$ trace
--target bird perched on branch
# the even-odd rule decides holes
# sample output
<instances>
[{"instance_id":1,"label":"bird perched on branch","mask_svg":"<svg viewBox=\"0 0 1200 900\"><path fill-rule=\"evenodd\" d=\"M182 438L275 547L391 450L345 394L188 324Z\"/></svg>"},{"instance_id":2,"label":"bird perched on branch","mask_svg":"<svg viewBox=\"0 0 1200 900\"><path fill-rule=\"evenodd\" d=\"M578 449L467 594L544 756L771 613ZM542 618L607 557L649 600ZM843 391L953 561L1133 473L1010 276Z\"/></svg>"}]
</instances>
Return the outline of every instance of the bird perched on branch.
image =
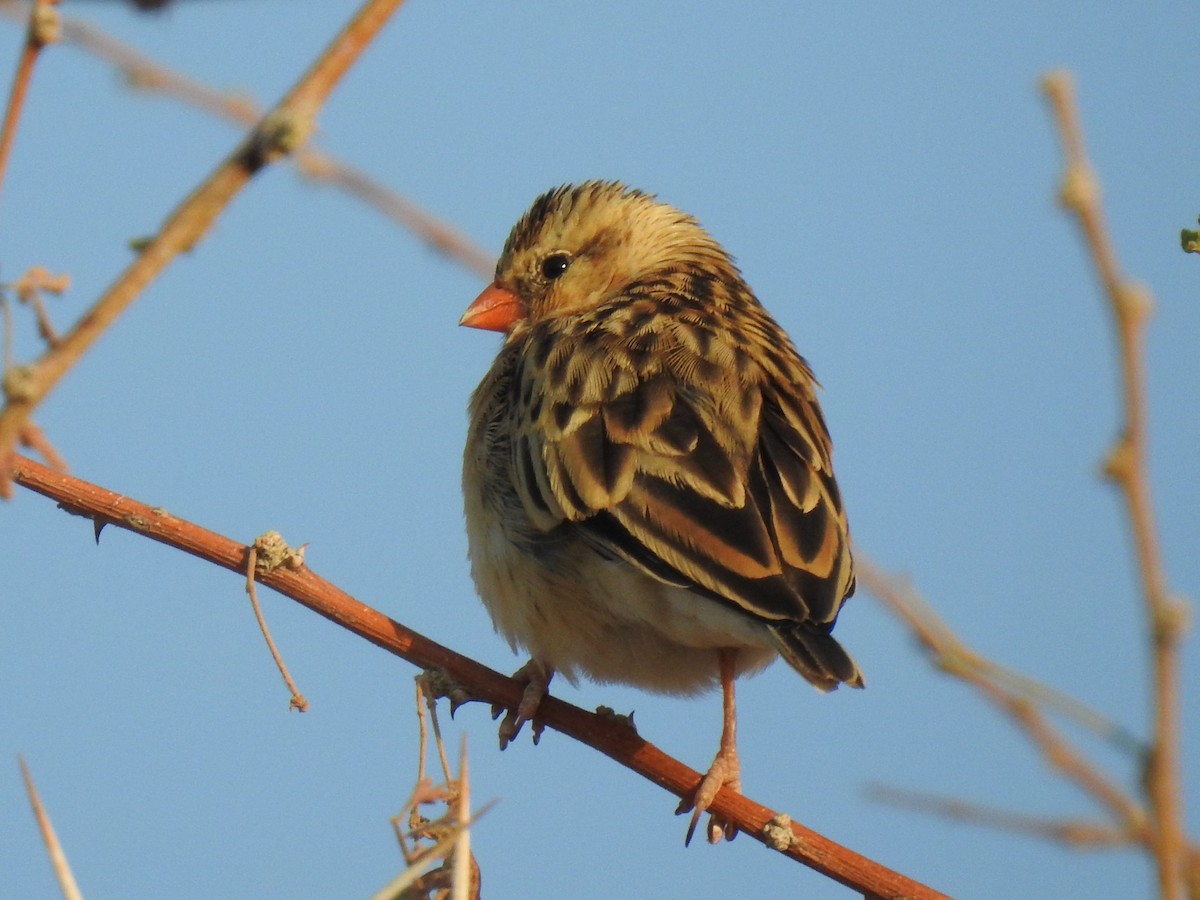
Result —
<instances>
[{"instance_id":1,"label":"bird perched on branch","mask_svg":"<svg viewBox=\"0 0 1200 900\"><path fill-rule=\"evenodd\" d=\"M533 718L554 672L683 696L722 686L725 723L715 761L679 813L694 809L686 840L722 786L741 789L735 741L734 679L781 657L820 691L863 684L862 673L831 632L840 608L855 585L846 518L831 464L831 443L816 397L816 380L788 337L757 300L730 257L692 217L620 183L591 181L552 190L540 196L512 229L496 268L495 279L466 310L460 324L505 333L504 345L471 400L463 482L472 576L498 630L533 657L516 675L528 684L521 703L501 724L502 748ZM733 837L734 829L713 817L708 838Z\"/></svg>"}]
</instances>

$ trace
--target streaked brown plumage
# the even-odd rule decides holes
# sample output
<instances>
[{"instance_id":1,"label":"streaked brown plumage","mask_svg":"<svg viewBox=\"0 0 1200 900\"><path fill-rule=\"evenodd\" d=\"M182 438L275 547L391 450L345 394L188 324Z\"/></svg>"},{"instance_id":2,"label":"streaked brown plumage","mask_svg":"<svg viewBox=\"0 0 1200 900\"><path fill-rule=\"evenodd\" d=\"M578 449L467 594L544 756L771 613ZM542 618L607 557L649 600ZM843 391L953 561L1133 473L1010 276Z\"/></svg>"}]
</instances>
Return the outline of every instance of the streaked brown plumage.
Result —
<instances>
[{"instance_id":1,"label":"streaked brown plumage","mask_svg":"<svg viewBox=\"0 0 1200 900\"><path fill-rule=\"evenodd\" d=\"M606 181L550 190L514 226L497 265L495 280L463 315L463 324L506 332L505 344L471 400L464 486L472 575L499 631L533 656L521 674L531 683L524 703L501 725L502 746L532 716L553 672L631 684L661 692L691 694L721 684L727 696L722 748L695 796L692 826L723 784L738 787L733 715L733 679L767 665L778 654L819 690L864 683L857 666L830 633L841 605L855 589L847 523L831 464L831 446L808 366L747 286L728 254L690 217L638 191Z\"/></svg>"}]
</instances>

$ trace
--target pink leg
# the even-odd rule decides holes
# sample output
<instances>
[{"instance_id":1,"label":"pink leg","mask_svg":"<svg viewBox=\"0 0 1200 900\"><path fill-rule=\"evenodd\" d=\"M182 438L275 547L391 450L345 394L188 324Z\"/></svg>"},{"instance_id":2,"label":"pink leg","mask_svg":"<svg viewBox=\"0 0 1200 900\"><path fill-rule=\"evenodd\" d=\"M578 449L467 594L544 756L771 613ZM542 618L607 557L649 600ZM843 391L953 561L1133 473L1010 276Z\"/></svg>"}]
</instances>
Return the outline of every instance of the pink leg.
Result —
<instances>
[{"instance_id":1,"label":"pink leg","mask_svg":"<svg viewBox=\"0 0 1200 900\"><path fill-rule=\"evenodd\" d=\"M740 765L736 750L736 721L734 677L737 650L723 649L718 652L721 683L723 695L723 725L719 748L713 762L690 801L682 801L677 811L678 815L694 809L685 839L685 845L689 844L693 836L699 817L709 808L721 787L726 786L740 793ZM709 843L718 843L723 836L730 841L738 832L732 825L723 821L715 815L711 815L707 827Z\"/></svg>"}]
</instances>

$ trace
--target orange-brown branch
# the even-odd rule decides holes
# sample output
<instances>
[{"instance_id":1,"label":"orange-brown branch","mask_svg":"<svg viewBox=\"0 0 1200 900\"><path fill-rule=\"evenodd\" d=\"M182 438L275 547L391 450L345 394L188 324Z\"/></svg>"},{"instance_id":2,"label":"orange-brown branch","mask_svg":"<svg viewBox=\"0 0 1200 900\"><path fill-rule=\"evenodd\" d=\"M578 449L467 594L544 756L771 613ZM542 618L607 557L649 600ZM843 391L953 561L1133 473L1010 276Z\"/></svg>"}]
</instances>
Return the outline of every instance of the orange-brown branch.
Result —
<instances>
[{"instance_id":1,"label":"orange-brown branch","mask_svg":"<svg viewBox=\"0 0 1200 900\"><path fill-rule=\"evenodd\" d=\"M5 377L6 405L0 413L0 496L10 495L6 463L32 411L109 326L177 255L195 245L233 198L263 166L288 153L307 138L315 114L332 89L403 0L368 0L279 104L261 120L256 128L174 212L128 267L66 335L34 364L9 371Z\"/></svg>"},{"instance_id":2,"label":"orange-brown branch","mask_svg":"<svg viewBox=\"0 0 1200 900\"><path fill-rule=\"evenodd\" d=\"M492 278L495 256L471 241L457 229L363 172L310 143L293 153L291 160L301 175L312 181L331 185L366 203L404 228L432 249L483 278ZM251 98L214 88L180 73L106 34L98 28L82 20L63 16L60 40L80 47L106 61L120 72L132 87L174 99L210 114L241 125L252 126L261 116L261 109ZM19 7L9 2L0 3L0 12L16 16Z\"/></svg>"},{"instance_id":3,"label":"orange-brown branch","mask_svg":"<svg viewBox=\"0 0 1200 900\"><path fill-rule=\"evenodd\" d=\"M256 579L344 628L423 669L443 669L471 698L512 708L521 701L524 686L409 629L359 601L305 567L297 570L282 566L269 571L257 570ZM242 575L246 571L249 547L163 511L54 470L18 455L12 473L17 484L57 501L67 511L122 528L176 548ZM768 846L869 897L932 900L945 896L854 852L725 787L715 797L711 811ZM626 725L548 695L538 709L546 725L596 749L678 797L692 797L702 775L647 742Z\"/></svg>"},{"instance_id":4,"label":"orange-brown branch","mask_svg":"<svg viewBox=\"0 0 1200 900\"><path fill-rule=\"evenodd\" d=\"M1184 827L1183 795L1179 756L1179 647L1185 630L1186 614L1181 603L1170 596L1159 546L1147 466L1144 333L1153 305L1148 291L1123 277L1105 222L1099 188L1086 155L1070 74L1057 71L1042 81L1063 145L1066 166L1060 198L1065 208L1075 214L1116 323L1121 370L1124 425L1106 460L1105 472L1121 489L1126 505L1142 584L1144 605L1152 647L1154 728L1144 779L1153 817L1155 851L1161 896L1170 900L1183 897L1187 851Z\"/></svg>"},{"instance_id":5,"label":"orange-brown branch","mask_svg":"<svg viewBox=\"0 0 1200 900\"><path fill-rule=\"evenodd\" d=\"M26 37L18 63L3 121L0 127L0 186L2 186L17 129L35 64L42 49L58 37L58 12L54 7L59 0L36 0L30 8Z\"/></svg>"},{"instance_id":6,"label":"orange-brown branch","mask_svg":"<svg viewBox=\"0 0 1200 900\"><path fill-rule=\"evenodd\" d=\"M907 625L938 667L969 684L1006 716L1020 729L1054 769L1106 808L1113 817L1120 831L1153 851L1154 834L1148 826L1146 812L1138 802L1089 760L1051 722L1030 690L1016 691L994 676L999 667L979 657L925 604L895 578L889 576L859 554L857 572L861 584Z\"/></svg>"}]
</instances>

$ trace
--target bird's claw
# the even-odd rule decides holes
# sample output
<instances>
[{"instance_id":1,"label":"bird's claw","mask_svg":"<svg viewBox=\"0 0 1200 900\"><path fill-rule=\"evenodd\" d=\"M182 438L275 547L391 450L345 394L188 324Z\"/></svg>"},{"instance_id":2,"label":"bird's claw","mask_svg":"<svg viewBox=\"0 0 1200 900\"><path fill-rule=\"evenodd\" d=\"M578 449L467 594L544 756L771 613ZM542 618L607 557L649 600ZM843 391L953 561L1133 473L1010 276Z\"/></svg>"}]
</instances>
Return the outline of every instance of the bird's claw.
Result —
<instances>
[{"instance_id":1,"label":"bird's claw","mask_svg":"<svg viewBox=\"0 0 1200 900\"><path fill-rule=\"evenodd\" d=\"M692 797L681 801L676 811L678 815L693 811L685 837L685 847L690 844L700 816L709 809L719 790L725 786L740 794L740 765L736 752L722 749L717 755ZM708 843L717 844L721 839L732 840L738 832L736 826L711 813L706 827Z\"/></svg>"},{"instance_id":2,"label":"bird's claw","mask_svg":"<svg viewBox=\"0 0 1200 900\"><path fill-rule=\"evenodd\" d=\"M537 745L544 729L544 723L534 719L543 698L548 692L549 685L554 673L553 669L536 660L531 659L512 676L515 680L526 683L520 702L515 709L508 709L499 727L499 744L502 751L518 736L525 722L530 721L533 743ZM494 720L505 710L503 706L494 705L492 710Z\"/></svg>"},{"instance_id":3,"label":"bird's claw","mask_svg":"<svg viewBox=\"0 0 1200 900\"><path fill-rule=\"evenodd\" d=\"M440 668L430 668L419 674L416 678L429 700L434 701L440 698L446 698L449 702L451 719L461 706L479 699L471 694L445 670Z\"/></svg>"}]
</instances>

